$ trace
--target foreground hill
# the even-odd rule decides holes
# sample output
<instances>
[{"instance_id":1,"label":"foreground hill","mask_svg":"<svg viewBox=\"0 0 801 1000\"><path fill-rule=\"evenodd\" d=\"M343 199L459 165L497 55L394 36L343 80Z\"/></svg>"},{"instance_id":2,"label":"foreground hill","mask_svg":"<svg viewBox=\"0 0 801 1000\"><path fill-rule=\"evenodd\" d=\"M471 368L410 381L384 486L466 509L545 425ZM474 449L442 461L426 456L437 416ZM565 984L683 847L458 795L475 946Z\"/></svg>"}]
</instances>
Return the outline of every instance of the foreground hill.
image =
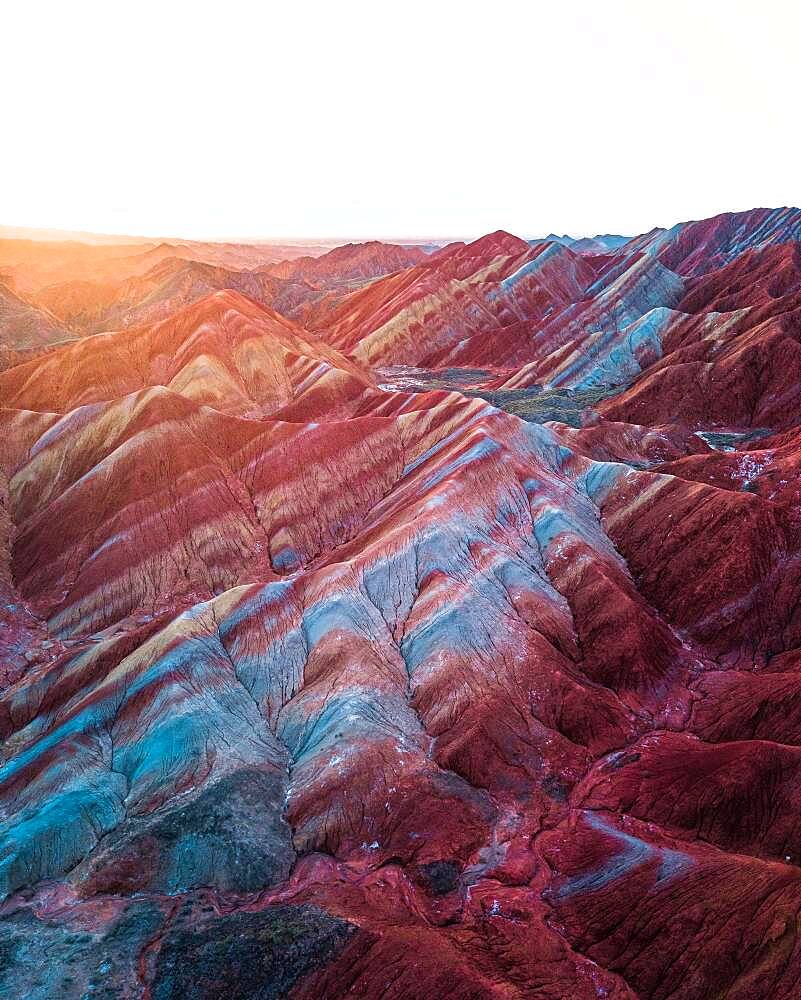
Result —
<instances>
[{"instance_id":1,"label":"foreground hill","mask_svg":"<svg viewBox=\"0 0 801 1000\"><path fill-rule=\"evenodd\" d=\"M362 285L309 300L305 327L237 290L211 291L156 321L80 339L1 372L3 656L0 691L0 983L7 997L440 997L550 1000L795 997L801 973L799 771L801 764L801 564L797 212L752 212L645 235L598 254L551 240L532 245L503 232L449 247ZM304 261L271 281L311 281ZM343 272L324 281L348 285L352 253L339 254Z\"/></svg>"}]
</instances>

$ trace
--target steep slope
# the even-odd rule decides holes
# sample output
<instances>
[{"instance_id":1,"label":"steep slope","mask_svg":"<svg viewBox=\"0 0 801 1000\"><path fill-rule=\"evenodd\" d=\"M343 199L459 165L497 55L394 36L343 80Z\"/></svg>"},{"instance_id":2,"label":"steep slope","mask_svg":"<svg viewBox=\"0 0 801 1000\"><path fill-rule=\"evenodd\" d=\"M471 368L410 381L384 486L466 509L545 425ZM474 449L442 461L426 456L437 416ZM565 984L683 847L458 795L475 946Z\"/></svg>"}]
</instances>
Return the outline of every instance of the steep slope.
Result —
<instances>
[{"instance_id":1,"label":"steep slope","mask_svg":"<svg viewBox=\"0 0 801 1000\"><path fill-rule=\"evenodd\" d=\"M318 311L306 316L306 324L339 348L374 365L411 364L438 366L449 364L507 364L529 347L528 338L521 335L521 324L566 306L581 297L596 276L592 267L559 243L531 246L507 233L499 232L432 258L421 265L380 280L338 301L330 311Z\"/></svg>"},{"instance_id":2,"label":"steep slope","mask_svg":"<svg viewBox=\"0 0 801 1000\"><path fill-rule=\"evenodd\" d=\"M612 421L661 425L672 421L678 410L682 421L695 429L785 428L794 425L799 371L797 365L801 272L797 210L758 211L687 224L630 240L615 257L593 258L600 275L580 300L530 330L529 360L513 372L506 372L488 383L494 401L502 404L506 393L517 413L527 411L523 390L595 393L598 412Z\"/></svg>"},{"instance_id":3,"label":"steep slope","mask_svg":"<svg viewBox=\"0 0 801 1000\"><path fill-rule=\"evenodd\" d=\"M749 250L796 242L801 238L801 209L790 207L772 209L758 208L742 212L723 213L708 219L678 223L669 229L658 227L631 239L619 249L626 254L637 255L644 252L657 257L667 266L683 276L700 276L719 269Z\"/></svg>"},{"instance_id":4,"label":"steep slope","mask_svg":"<svg viewBox=\"0 0 801 1000\"><path fill-rule=\"evenodd\" d=\"M507 234L494 234L469 245L441 251L419 265L379 280L349 295L320 300L303 309L303 322L340 350L380 367L411 365L424 368L483 368L497 373L489 388L517 390L536 386L581 391L603 387L607 396L661 361L660 369L669 370L675 364L709 365L727 340L742 334L742 347L750 331L768 320L789 314L798 306L798 211L789 209L728 215L702 223L684 223L668 231L658 230L597 253L577 253L560 238L526 245ZM773 357L773 343L788 338L786 323L749 338ZM642 412L618 409L608 415L630 422L642 422ZM730 417L704 413L697 420L724 424ZM676 389L668 377L662 391L671 399ZM659 404L656 417L664 423L666 404Z\"/></svg>"},{"instance_id":5,"label":"steep slope","mask_svg":"<svg viewBox=\"0 0 801 1000\"><path fill-rule=\"evenodd\" d=\"M634 240L627 246L627 250L642 250L657 257L668 267L683 275L708 273L730 262L744 251L770 245L798 242L801 238L801 210L794 208L760 209L737 213L725 213L710 219L697 222L681 223L666 231L659 231Z\"/></svg>"}]
</instances>

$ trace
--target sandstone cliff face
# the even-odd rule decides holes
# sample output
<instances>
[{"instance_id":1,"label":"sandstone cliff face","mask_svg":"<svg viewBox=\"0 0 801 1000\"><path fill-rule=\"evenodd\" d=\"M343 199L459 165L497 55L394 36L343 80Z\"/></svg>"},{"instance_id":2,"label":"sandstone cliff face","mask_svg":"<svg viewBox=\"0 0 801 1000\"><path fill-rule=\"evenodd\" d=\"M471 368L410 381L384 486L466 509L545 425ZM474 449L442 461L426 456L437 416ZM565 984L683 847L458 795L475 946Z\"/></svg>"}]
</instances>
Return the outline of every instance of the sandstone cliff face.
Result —
<instances>
[{"instance_id":1,"label":"sandstone cliff face","mask_svg":"<svg viewBox=\"0 0 801 1000\"><path fill-rule=\"evenodd\" d=\"M801 521L798 515L798 229L793 212L756 212L649 234L596 251L498 233L432 254L373 246L272 268L271 282L311 275L336 285L293 319L243 292L245 277L215 274L223 286L179 305L169 281L148 305L159 319L78 339L0 372L2 664L0 672L0 983L4 997L144 997L618 998L795 998L799 974L801 706Z\"/></svg>"}]
</instances>

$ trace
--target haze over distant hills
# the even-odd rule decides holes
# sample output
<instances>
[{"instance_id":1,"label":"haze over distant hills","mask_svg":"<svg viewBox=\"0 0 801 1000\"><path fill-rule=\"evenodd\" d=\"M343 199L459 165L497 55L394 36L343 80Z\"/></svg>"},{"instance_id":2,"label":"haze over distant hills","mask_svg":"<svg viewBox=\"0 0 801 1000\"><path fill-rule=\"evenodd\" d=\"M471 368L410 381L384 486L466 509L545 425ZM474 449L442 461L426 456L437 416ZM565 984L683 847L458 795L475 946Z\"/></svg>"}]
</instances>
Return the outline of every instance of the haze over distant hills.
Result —
<instances>
[{"instance_id":1,"label":"haze over distant hills","mask_svg":"<svg viewBox=\"0 0 801 1000\"><path fill-rule=\"evenodd\" d=\"M522 238L500 229L467 243L248 244L102 239L85 242L0 238L0 824L0 991L4 997L235 998L461 998L467 1000L797 999L801 972L801 210L784 208L732 213L632 236Z\"/></svg>"}]
</instances>

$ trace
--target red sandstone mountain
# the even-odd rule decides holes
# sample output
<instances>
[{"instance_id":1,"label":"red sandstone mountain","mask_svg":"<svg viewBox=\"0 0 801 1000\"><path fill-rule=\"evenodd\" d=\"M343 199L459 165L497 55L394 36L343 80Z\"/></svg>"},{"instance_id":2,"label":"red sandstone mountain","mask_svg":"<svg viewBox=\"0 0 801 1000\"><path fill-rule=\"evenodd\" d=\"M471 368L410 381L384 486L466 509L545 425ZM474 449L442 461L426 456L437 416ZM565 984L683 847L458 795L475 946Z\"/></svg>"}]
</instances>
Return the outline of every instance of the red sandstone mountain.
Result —
<instances>
[{"instance_id":1,"label":"red sandstone mountain","mask_svg":"<svg viewBox=\"0 0 801 1000\"><path fill-rule=\"evenodd\" d=\"M299 279L317 285L339 284L356 279L370 279L415 265L426 259L426 253L417 247L388 244L377 241L372 241L365 243L349 244L337 247L325 254L318 256L305 256L265 266L265 271L283 279Z\"/></svg>"},{"instance_id":2,"label":"red sandstone mountain","mask_svg":"<svg viewBox=\"0 0 801 1000\"><path fill-rule=\"evenodd\" d=\"M604 998L795 998L801 967L798 932L801 600L798 213L757 211L649 234L598 254L499 233L449 248L350 290L353 250L320 263L330 294L308 302L304 327L239 290L212 291L140 326L144 295L117 300L119 329L69 343L0 372L2 488L0 759L0 985L13 998L46 977L64 996L175 997ZM153 289L155 311L193 296L219 267L166 263L124 282ZM298 263L298 273L253 279L292 284L316 264Z\"/></svg>"}]
</instances>

